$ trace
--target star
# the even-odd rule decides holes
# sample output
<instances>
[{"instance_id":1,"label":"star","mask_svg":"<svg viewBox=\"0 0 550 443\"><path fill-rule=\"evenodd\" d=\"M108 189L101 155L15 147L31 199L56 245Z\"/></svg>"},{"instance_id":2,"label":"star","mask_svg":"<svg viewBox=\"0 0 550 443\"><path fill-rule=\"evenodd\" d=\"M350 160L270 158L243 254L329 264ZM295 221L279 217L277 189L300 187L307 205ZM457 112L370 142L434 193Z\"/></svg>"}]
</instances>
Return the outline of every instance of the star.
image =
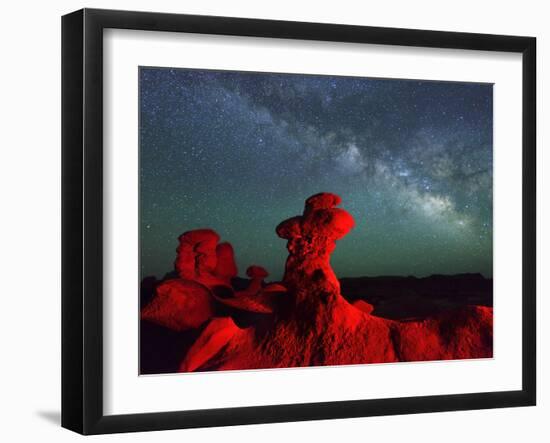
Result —
<instances>
[{"instance_id":1,"label":"star","mask_svg":"<svg viewBox=\"0 0 550 443\"><path fill-rule=\"evenodd\" d=\"M241 274L251 263L267 267L273 279L281 278L287 253L284 242L275 235L275 228L282 220L302 212L304 199L323 190L343 196L342 206L352 213L357 223L353 231L337 245L332 264L339 276L456 274L462 272L478 272L492 276L492 88L491 84L380 79L354 77L141 67L139 71L140 125L139 131L140 173L141 274L162 276L171 269L178 236L186 230L210 227L233 245Z\"/></svg>"}]
</instances>

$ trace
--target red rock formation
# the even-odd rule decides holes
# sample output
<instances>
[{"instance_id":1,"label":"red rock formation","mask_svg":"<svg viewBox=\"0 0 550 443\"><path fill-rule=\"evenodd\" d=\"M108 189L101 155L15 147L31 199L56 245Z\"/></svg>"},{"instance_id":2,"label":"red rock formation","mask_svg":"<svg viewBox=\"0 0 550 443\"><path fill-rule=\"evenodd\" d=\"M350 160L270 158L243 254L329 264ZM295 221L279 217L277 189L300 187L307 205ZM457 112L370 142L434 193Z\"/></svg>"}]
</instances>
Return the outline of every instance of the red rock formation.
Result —
<instances>
[{"instance_id":1,"label":"red rock formation","mask_svg":"<svg viewBox=\"0 0 550 443\"><path fill-rule=\"evenodd\" d=\"M269 274L263 267L255 265L251 265L246 272L247 276L251 279L250 283L247 289L246 288L246 293L255 294L259 292L262 288L263 284L263 281Z\"/></svg>"},{"instance_id":2,"label":"red rock formation","mask_svg":"<svg viewBox=\"0 0 550 443\"><path fill-rule=\"evenodd\" d=\"M234 335L240 331L231 318L218 318L211 321L207 327L189 351L186 358L180 367L180 371L185 372L190 372L196 370L209 360L214 358L219 349L228 343Z\"/></svg>"},{"instance_id":3,"label":"red rock formation","mask_svg":"<svg viewBox=\"0 0 550 443\"><path fill-rule=\"evenodd\" d=\"M235 292L233 297L216 298L220 303L240 310L257 313L268 314L272 313L278 301L278 296L282 294L286 293L286 287L277 283L272 283L264 286L264 278L270 274L262 267L257 265L251 265L246 272L247 276L251 279L248 287L244 290Z\"/></svg>"},{"instance_id":4,"label":"red rock formation","mask_svg":"<svg viewBox=\"0 0 550 443\"><path fill-rule=\"evenodd\" d=\"M363 300L358 300L351 304L356 308L367 314L371 314L374 309L373 305Z\"/></svg>"},{"instance_id":5,"label":"red rock formation","mask_svg":"<svg viewBox=\"0 0 550 443\"><path fill-rule=\"evenodd\" d=\"M168 328L175 331L183 331L189 329L198 327L213 316L214 312L214 303L209 290L204 286L192 280L172 279L162 283L156 288L156 292L154 297L149 304L142 309L141 318Z\"/></svg>"},{"instance_id":6,"label":"red rock formation","mask_svg":"<svg viewBox=\"0 0 550 443\"><path fill-rule=\"evenodd\" d=\"M250 295L245 292L237 293L235 297L227 297L225 298L214 296L217 301L222 304L242 311L265 314L270 314L274 311L273 300L271 297L257 294Z\"/></svg>"},{"instance_id":7,"label":"red rock formation","mask_svg":"<svg viewBox=\"0 0 550 443\"><path fill-rule=\"evenodd\" d=\"M294 292L297 301L304 299L310 300L312 294L316 294L321 297L338 297L340 292L339 282L330 265L330 256L336 246L335 241L346 235L354 227L354 221L352 217L347 211L334 207L340 204L341 200L339 196L327 193L321 193L306 199L304 214L286 220L277 226L276 231L280 237L288 240L287 247L289 254L286 262L284 280L285 285Z\"/></svg>"},{"instance_id":8,"label":"red rock formation","mask_svg":"<svg viewBox=\"0 0 550 443\"><path fill-rule=\"evenodd\" d=\"M220 238L216 232L210 229L200 229L186 232L179 237L179 245L177 249L177 255L175 263L175 268L180 278L196 281L210 287L217 285L230 285L230 280L237 275L237 268L234 259L232 246L228 243L222 243L218 245Z\"/></svg>"},{"instance_id":9,"label":"red rock formation","mask_svg":"<svg viewBox=\"0 0 550 443\"><path fill-rule=\"evenodd\" d=\"M141 318L168 328L175 331L182 331L198 327L215 315L215 297L213 292L221 288L227 288L231 292L231 279L237 275L237 267L235 263L233 248L229 243L218 243L220 237L215 231L208 229L200 229L186 232L179 237L179 243L175 265L179 278L165 281L158 286L150 303L142 309Z\"/></svg>"},{"instance_id":10,"label":"red rock formation","mask_svg":"<svg viewBox=\"0 0 550 443\"><path fill-rule=\"evenodd\" d=\"M270 283L263 287L261 292L265 294L267 293L274 294L278 293L279 294L283 294L287 292L287 288L282 284L278 283Z\"/></svg>"},{"instance_id":11,"label":"red rock formation","mask_svg":"<svg viewBox=\"0 0 550 443\"><path fill-rule=\"evenodd\" d=\"M353 307L341 296L339 283L330 265L330 255L335 247L335 243L352 229L355 221L347 211L334 207L340 204L340 198L333 194L324 193L309 197L303 215L288 219L277 226L277 234L288 241L287 247L289 254L286 264L283 285L289 290L270 299L273 313L272 321L268 326L240 328L229 318L213 320L187 353L180 365L180 371L265 368L322 365L332 365L421 360L487 357L492 356L492 309L477 307L456 310L422 321L401 322L379 318L370 314L372 307L366 302Z\"/></svg>"},{"instance_id":12,"label":"red rock formation","mask_svg":"<svg viewBox=\"0 0 550 443\"><path fill-rule=\"evenodd\" d=\"M394 347L400 361L467 359L492 357L493 329L493 308L478 306L467 306L462 308L452 309L422 321L406 322L392 322L391 326L394 337Z\"/></svg>"},{"instance_id":13,"label":"red rock formation","mask_svg":"<svg viewBox=\"0 0 550 443\"><path fill-rule=\"evenodd\" d=\"M235 261L233 248L231 244L227 242L217 244L216 251L217 260L216 267L214 273L217 276L229 282L233 278L237 276L238 270Z\"/></svg>"}]
</instances>

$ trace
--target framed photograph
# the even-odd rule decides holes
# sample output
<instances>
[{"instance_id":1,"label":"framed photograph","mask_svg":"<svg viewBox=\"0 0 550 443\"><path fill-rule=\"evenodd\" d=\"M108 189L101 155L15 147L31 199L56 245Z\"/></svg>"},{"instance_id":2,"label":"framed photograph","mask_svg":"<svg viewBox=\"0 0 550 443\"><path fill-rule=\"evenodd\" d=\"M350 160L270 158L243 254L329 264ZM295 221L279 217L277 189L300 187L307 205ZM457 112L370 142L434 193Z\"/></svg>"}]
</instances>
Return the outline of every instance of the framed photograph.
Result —
<instances>
[{"instance_id":1,"label":"framed photograph","mask_svg":"<svg viewBox=\"0 0 550 443\"><path fill-rule=\"evenodd\" d=\"M522 406L536 404L535 285L536 231L535 146L536 38L218 17L84 9L62 17L62 157L63 163L62 426L83 434L92 434Z\"/></svg>"}]
</instances>

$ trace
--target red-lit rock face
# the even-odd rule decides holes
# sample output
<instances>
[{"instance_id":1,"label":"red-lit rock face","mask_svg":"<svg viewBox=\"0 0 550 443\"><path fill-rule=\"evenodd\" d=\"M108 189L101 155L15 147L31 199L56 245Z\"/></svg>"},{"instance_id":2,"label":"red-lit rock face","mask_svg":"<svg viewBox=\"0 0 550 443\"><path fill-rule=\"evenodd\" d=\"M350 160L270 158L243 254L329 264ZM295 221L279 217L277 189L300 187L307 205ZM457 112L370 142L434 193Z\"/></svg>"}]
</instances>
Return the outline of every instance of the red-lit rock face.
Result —
<instances>
[{"instance_id":1,"label":"red-lit rock face","mask_svg":"<svg viewBox=\"0 0 550 443\"><path fill-rule=\"evenodd\" d=\"M175 263L175 268L180 278L201 281L208 281L213 278L217 262L216 247L220 238L213 230L203 229L202 230L190 231L183 234L179 237L179 245L177 249L177 255Z\"/></svg>"},{"instance_id":2,"label":"red-lit rock face","mask_svg":"<svg viewBox=\"0 0 550 443\"><path fill-rule=\"evenodd\" d=\"M252 265L247 268L246 275L252 279L260 279L262 280L268 276L269 274L263 267L256 265Z\"/></svg>"},{"instance_id":3,"label":"red-lit rock face","mask_svg":"<svg viewBox=\"0 0 550 443\"><path fill-rule=\"evenodd\" d=\"M214 302L208 289L199 283L191 280L175 279L164 281L156 288L156 295L152 301L141 311L141 319L147 320L175 331L182 331L193 328L197 328L212 317L214 313Z\"/></svg>"},{"instance_id":4,"label":"red-lit rock face","mask_svg":"<svg viewBox=\"0 0 550 443\"><path fill-rule=\"evenodd\" d=\"M229 282L233 278L237 276L238 270L235 261L233 248L231 244L227 242L217 244L216 251L217 261L214 273L217 276Z\"/></svg>"},{"instance_id":5,"label":"red-lit rock face","mask_svg":"<svg viewBox=\"0 0 550 443\"><path fill-rule=\"evenodd\" d=\"M265 269L255 264L246 270L250 280L248 288L237 292L231 288L231 278L237 275L232 246L227 243L218 244L220 236L208 229L187 232L181 236L175 265L180 278L160 283L151 303L142 310L142 318L175 330L202 327L202 332L190 347L179 364L180 371L265 368L372 363L492 357L492 308L469 306L452 310L416 321L397 321L374 316L372 305L361 299L351 304L340 294L340 284L330 265L330 256L338 240L350 232L354 225L352 215L337 207L342 200L336 195L322 192L307 199L303 214L284 221L275 229L278 235L287 240L288 255L283 282L266 284L262 281L269 275ZM215 307L221 305L239 312L254 313L262 318L248 327L239 327L233 315ZM221 285L226 292L222 298L217 291Z\"/></svg>"},{"instance_id":6,"label":"red-lit rock face","mask_svg":"<svg viewBox=\"0 0 550 443\"><path fill-rule=\"evenodd\" d=\"M237 269L234 258L233 247L228 243L224 243L218 244L220 237L216 232L210 229L201 229L186 232L179 237L179 245L177 249L177 255L175 263L175 268L180 278L196 281L210 287L214 285L230 285L230 279L237 275Z\"/></svg>"},{"instance_id":7,"label":"red-lit rock face","mask_svg":"<svg viewBox=\"0 0 550 443\"><path fill-rule=\"evenodd\" d=\"M330 256L336 246L335 242L347 234L354 227L354 221L352 217L347 211L334 207L340 204L341 200L339 196L328 193L320 193L307 199L303 215L287 219L277 226L276 231L280 237L288 240L287 247L289 254L285 267L284 284L294 292L297 302L309 297L314 293L321 297L338 296L340 287L338 280L330 265Z\"/></svg>"},{"instance_id":8,"label":"red-lit rock face","mask_svg":"<svg viewBox=\"0 0 550 443\"><path fill-rule=\"evenodd\" d=\"M198 327L215 315L216 309L216 299L212 291L217 287L230 288L231 281L238 273L232 246L228 243L219 243L220 237L215 231L208 229L201 229L184 233L179 238L179 243L175 265L179 278L167 280L157 286L154 297L149 304L142 309L141 318L151 322L179 332Z\"/></svg>"},{"instance_id":9,"label":"red-lit rock face","mask_svg":"<svg viewBox=\"0 0 550 443\"><path fill-rule=\"evenodd\" d=\"M251 279L250 283L248 287L244 292L251 295L256 294L262 289L263 281L269 274L262 266L253 265L248 268L246 272L247 276Z\"/></svg>"}]
</instances>

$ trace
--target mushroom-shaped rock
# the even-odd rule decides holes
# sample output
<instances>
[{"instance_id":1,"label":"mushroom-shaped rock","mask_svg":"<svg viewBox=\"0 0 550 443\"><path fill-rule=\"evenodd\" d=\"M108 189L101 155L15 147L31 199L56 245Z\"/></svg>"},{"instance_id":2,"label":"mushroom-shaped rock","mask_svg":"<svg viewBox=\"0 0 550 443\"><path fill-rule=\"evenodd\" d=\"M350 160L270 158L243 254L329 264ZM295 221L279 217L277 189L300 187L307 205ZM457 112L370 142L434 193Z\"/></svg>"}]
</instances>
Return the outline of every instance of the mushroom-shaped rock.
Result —
<instances>
[{"instance_id":1,"label":"mushroom-shaped rock","mask_svg":"<svg viewBox=\"0 0 550 443\"><path fill-rule=\"evenodd\" d=\"M335 241L346 235L354 226L353 217L343 209L333 207L341 203L341 198L335 194L327 193L319 193L307 199L303 215L290 218L278 225L276 231L279 236L288 240L287 247L289 254L285 267L284 284L294 292L298 299L313 293L338 296L340 290L339 283L330 265L330 255L335 247Z\"/></svg>"},{"instance_id":2,"label":"mushroom-shaped rock","mask_svg":"<svg viewBox=\"0 0 550 443\"><path fill-rule=\"evenodd\" d=\"M178 332L198 327L214 315L214 307L212 298L209 290L202 285L194 281L178 279L173 279L162 282L157 288L154 296L150 303L143 308L141 312L141 318Z\"/></svg>"},{"instance_id":3,"label":"mushroom-shaped rock","mask_svg":"<svg viewBox=\"0 0 550 443\"><path fill-rule=\"evenodd\" d=\"M402 361L445 360L449 359L488 358L492 357L493 329L493 308L481 306L466 306L445 311L425 320L412 322L393 322L392 327L392 334L395 347Z\"/></svg>"},{"instance_id":4,"label":"mushroom-shaped rock","mask_svg":"<svg viewBox=\"0 0 550 443\"><path fill-rule=\"evenodd\" d=\"M301 228L302 216L295 216L284 221L279 224L276 229L276 232L278 236L284 239L290 239L301 236Z\"/></svg>"},{"instance_id":5,"label":"mushroom-shaped rock","mask_svg":"<svg viewBox=\"0 0 550 443\"><path fill-rule=\"evenodd\" d=\"M246 274L251 280L246 292L250 294L256 294L261 290L263 283L264 278L270 274L262 267L257 265L252 265L247 268Z\"/></svg>"},{"instance_id":6,"label":"mushroom-shaped rock","mask_svg":"<svg viewBox=\"0 0 550 443\"><path fill-rule=\"evenodd\" d=\"M329 193L320 193L310 197L306 200L304 213L307 213L321 209L329 209L338 206L341 202L341 197L335 194Z\"/></svg>"},{"instance_id":7,"label":"mushroom-shaped rock","mask_svg":"<svg viewBox=\"0 0 550 443\"><path fill-rule=\"evenodd\" d=\"M199 280L212 274L215 270L217 262L216 247L220 238L216 232L210 229L200 229L186 232L179 237L179 243L175 265L176 270L181 278Z\"/></svg>"}]
</instances>

